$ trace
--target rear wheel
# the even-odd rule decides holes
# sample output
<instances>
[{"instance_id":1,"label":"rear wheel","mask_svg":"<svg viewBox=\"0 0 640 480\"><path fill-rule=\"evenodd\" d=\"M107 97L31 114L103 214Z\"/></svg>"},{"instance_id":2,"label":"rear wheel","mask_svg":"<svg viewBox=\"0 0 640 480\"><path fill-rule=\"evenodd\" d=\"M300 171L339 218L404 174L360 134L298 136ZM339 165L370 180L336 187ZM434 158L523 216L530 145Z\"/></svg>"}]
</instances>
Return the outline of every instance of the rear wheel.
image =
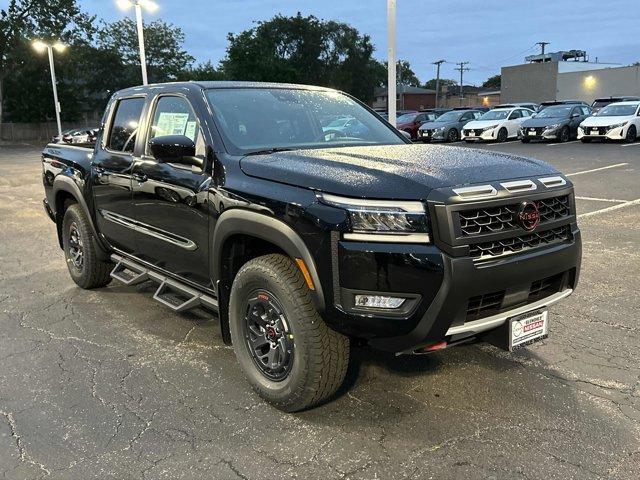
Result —
<instances>
[{"instance_id":1,"label":"rear wheel","mask_svg":"<svg viewBox=\"0 0 640 480\"><path fill-rule=\"evenodd\" d=\"M229 307L230 331L237 359L250 384L261 397L281 410L292 412L301 410L317 405L333 395L343 382L349 361L349 339L329 328L317 312L305 281L296 265L286 255L272 254L253 259L242 266L233 283Z\"/></svg>"},{"instance_id":2,"label":"rear wheel","mask_svg":"<svg viewBox=\"0 0 640 480\"><path fill-rule=\"evenodd\" d=\"M629 143L633 143L636 141L637 137L637 131L635 126L631 125L628 130L627 133L625 141Z\"/></svg>"},{"instance_id":3,"label":"rear wheel","mask_svg":"<svg viewBox=\"0 0 640 480\"><path fill-rule=\"evenodd\" d=\"M501 128L498 133L497 137L497 141L501 143L503 143L507 141L508 137L508 132L505 128Z\"/></svg>"},{"instance_id":4,"label":"rear wheel","mask_svg":"<svg viewBox=\"0 0 640 480\"><path fill-rule=\"evenodd\" d=\"M67 208L64 215L62 229L63 247L69 272L75 283L82 288L91 289L105 286L111 282L110 271L114 265L100 260L94 244L94 240L89 222L82 208L76 203Z\"/></svg>"}]
</instances>

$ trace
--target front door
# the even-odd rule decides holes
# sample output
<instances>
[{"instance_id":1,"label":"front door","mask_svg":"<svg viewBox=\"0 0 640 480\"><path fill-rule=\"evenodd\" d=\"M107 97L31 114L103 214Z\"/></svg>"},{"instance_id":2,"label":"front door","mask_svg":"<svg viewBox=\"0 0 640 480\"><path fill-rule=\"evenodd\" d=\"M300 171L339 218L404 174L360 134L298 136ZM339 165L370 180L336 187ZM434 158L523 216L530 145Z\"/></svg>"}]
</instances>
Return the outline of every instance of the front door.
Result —
<instances>
[{"instance_id":1,"label":"front door","mask_svg":"<svg viewBox=\"0 0 640 480\"><path fill-rule=\"evenodd\" d=\"M111 246L131 254L135 248L135 234L128 219L132 216L131 201L131 190L132 184L131 177L134 151L137 139L138 129L145 101L144 95L118 99L111 107L110 114L101 142L101 148L97 148L92 163L94 201L98 230Z\"/></svg>"},{"instance_id":2,"label":"front door","mask_svg":"<svg viewBox=\"0 0 640 480\"><path fill-rule=\"evenodd\" d=\"M205 155L204 142L199 122L187 98L181 95L161 94L155 100L152 106L142 155L134 161L132 170L133 216L137 223L136 238L137 257L167 271L211 289L208 264L208 238L207 190L211 179L201 167L188 166L161 162L154 158L148 148L148 141L152 138L167 135L185 135L196 143L196 156L204 161Z\"/></svg>"}]
</instances>

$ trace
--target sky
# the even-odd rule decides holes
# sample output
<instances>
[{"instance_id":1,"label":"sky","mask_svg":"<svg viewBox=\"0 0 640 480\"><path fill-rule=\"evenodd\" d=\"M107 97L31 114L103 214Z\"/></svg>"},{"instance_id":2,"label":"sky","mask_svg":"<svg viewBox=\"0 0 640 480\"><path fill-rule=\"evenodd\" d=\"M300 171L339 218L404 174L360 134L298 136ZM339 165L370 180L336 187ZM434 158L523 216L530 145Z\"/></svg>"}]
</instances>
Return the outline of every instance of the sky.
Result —
<instances>
[{"instance_id":1,"label":"sky","mask_svg":"<svg viewBox=\"0 0 640 480\"><path fill-rule=\"evenodd\" d=\"M592 61L629 64L640 60L640 11L637 0L607 0L606 5L600 0L454 0L397 0L398 58L409 61L422 82L435 77L435 68L431 63L442 58L450 62L442 66L441 77L459 79L459 73L454 70L456 62L469 61L470 71L465 73L464 83L480 84L489 76L500 73L500 67L522 63L525 55L539 52L536 42L543 41L552 42L547 51L578 49L587 51ZM386 60L387 42L386 0L155 0L161 7L155 14L145 13L145 20L159 18L182 28L186 35L185 49L199 61L211 60L215 65L225 54L227 33L238 33L253 26L255 21L268 19L277 14L294 15L298 12L327 20L338 20L352 25L362 33L370 36L376 48L375 58ZM118 20L134 13L119 11L114 0L78 0L83 10L109 21Z\"/></svg>"}]
</instances>

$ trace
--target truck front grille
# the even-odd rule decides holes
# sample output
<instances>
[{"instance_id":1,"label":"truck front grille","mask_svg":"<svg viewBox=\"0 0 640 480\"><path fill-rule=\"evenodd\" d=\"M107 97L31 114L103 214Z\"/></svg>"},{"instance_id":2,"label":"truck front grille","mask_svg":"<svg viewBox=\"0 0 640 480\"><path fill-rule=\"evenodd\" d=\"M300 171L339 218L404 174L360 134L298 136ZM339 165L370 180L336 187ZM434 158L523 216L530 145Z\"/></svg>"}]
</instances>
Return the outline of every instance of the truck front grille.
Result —
<instances>
[{"instance_id":1,"label":"truck front grille","mask_svg":"<svg viewBox=\"0 0 640 480\"><path fill-rule=\"evenodd\" d=\"M548 230L524 235L520 235L505 239L485 242L470 245L470 256L476 259L481 259L487 257L493 257L511 253L517 253L543 246L568 241L571 237L570 225L566 225Z\"/></svg>"},{"instance_id":2,"label":"truck front grille","mask_svg":"<svg viewBox=\"0 0 640 480\"><path fill-rule=\"evenodd\" d=\"M466 210L458 212L461 232L463 237L469 237L478 235L494 233L511 230L516 230L519 228L516 221L519 203L505 205L471 210ZM568 195L539 200L535 202L538 208L540 215L540 221L541 225L547 222L554 221L570 215L569 200Z\"/></svg>"}]
</instances>

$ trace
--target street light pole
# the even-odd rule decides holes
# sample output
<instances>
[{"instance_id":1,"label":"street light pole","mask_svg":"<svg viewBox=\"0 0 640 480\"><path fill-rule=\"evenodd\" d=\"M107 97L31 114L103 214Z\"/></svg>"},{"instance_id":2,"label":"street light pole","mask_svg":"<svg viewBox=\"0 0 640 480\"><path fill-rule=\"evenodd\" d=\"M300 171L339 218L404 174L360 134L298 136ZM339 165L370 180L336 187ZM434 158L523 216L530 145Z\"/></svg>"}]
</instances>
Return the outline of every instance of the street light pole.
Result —
<instances>
[{"instance_id":1,"label":"street light pole","mask_svg":"<svg viewBox=\"0 0 640 480\"><path fill-rule=\"evenodd\" d=\"M59 52L65 51L66 46L60 42L56 42L53 44L48 44L39 40L37 40L32 43L34 49L38 52L42 53L46 50L48 55L54 100L54 109L57 123L58 135L62 136L61 120L60 116L61 110L60 103L58 99L57 86L53 54L54 49Z\"/></svg>"},{"instance_id":2,"label":"street light pole","mask_svg":"<svg viewBox=\"0 0 640 480\"><path fill-rule=\"evenodd\" d=\"M148 12L153 12L158 9L158 5L152 0L117 0L117 6L123 10L133 7L135 11L137 32L139 45L139 51L143 85L147 85L148 81L146 59L142 13L142 8L145 8Z\"/></svg>"},{"instance_id":3,"label":"street light pole","mask_svg":"<svg viewBox=\"0 0 640 480\"><path fill-rule=\"evenodd\" d=\"M56 116L57 125L58 131L58 135L61 136L62 134L60 112L61 110L57 92L57 84L54 64L53 55L53 46L47 45L48 56L49 60L50 69L54 101L54 108Z\"/></svg>"},{"instance_id":4,"label":"street light pole","mask_svg":"<svg viewBox=\"0 0 640 480\"><path fill-rule=\"evenodd\" d=\"M388 33L388 59L387 63L388 67L388 120L391 125L396 126L396 111L397 107L396 100L397 85L396 64L397 60L396 45L396 0L387 0L387 7Z\"/></svg>"},{"instance_id":5,"label":"street light pole","mask_svg":"<svg viewBox=\"0 0 640 480\"><path fill-rule=\"evenodd\" d=\"M143 85L148 85L145 49L143 28L142 13L142 8L139 2L136 1L134 4L134 8L136 17L137 30L139 46L140 58L142 75Z\"/></svg>"},{"instance_id":6,"label":"street light pole","mask_svg":"<svg viewBox=\"0 0 640 480\"><path fill-rule=\"evenodd\" d=\"M447 61L442 59L432 63L433 64L437 66L436 84L435 107L439 109L439 94L440 74L440 70L441 64L446 62Z\"/></svg>"}]
</instances>

